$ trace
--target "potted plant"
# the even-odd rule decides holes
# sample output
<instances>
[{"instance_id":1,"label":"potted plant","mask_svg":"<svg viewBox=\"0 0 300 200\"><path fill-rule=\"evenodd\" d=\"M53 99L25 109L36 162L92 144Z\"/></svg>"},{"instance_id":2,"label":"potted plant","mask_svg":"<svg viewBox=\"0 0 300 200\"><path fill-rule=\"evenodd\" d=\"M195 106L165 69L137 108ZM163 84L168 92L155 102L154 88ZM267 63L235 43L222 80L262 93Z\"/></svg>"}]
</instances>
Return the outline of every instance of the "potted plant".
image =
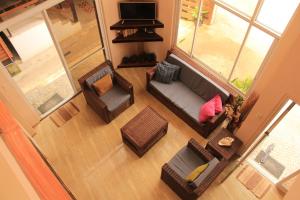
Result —
<instances>
[{"instance_id":1,"label":"potted plant","mask_svg":"<svg viewBox=\"0 0 300 200\"><path fill-rule=\"evenodd\" d=\"M210 13L206 10L202 10L200 11L199 22L200 22L199 25L203 24L204 20L207 19L208 13ZM197 22L197 20L199 11L199 7L197 6L196 6L193 13L192 14L194 20L193 20L196 24Z\"/></svg>"},{"instance_id":2,"label":"potted plant","mask_svg":"<svg viewBox=\"0 0 300 200\"><path fill-rule=\"evenodd\" d=\"M223 127L228 129L229 131L233 132L237 126L238 126L241 114L241 107L244 101L243 97L239 95L236 96L231 98L228 104L225 105L225 112L226 118L223 124Z\"/></svg>"}]
</instances>

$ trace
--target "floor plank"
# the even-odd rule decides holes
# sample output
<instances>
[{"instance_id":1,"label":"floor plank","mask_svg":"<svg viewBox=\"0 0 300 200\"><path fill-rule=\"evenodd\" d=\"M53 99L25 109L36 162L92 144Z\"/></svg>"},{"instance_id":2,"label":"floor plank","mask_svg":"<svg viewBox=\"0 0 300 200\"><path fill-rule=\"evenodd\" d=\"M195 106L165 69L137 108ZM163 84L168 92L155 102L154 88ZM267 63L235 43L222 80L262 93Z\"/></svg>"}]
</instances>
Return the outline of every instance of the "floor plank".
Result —
<instances>
[{"instance_id":1,"label":"floor plank","mask_svg":"<svg viewBox=\"0 0 300 200\"><path fill-rule=\"evenodd\" d=\"M34 138L49 161L66 184L79 200L102 199L123 200L146 199L179 199L160 179L161 166L171 158L180 148L184 146L191 137L195 138L201 145L205 145L207 141L197 133L145 90L145 73L148 68L137 68L133 69L119 69L118 72L122 74L133 83L135 95L135 104L133 105L109 124L105 124L103 120L97 116L85 102L82 93L73 100L74 104L80 109L80 113L73 118L60 128L56 127L48 117L36 127L37 133ZM151 105L155 109L165 118L169 121L169 128L168 133L145 154L142 158L138 158L127 146L122 143L120 128L126 123L147 105ZM236 175L242 168L240 167L223 183L219 185L215 183L204 193L201 199L213 200L222 199L234 200L239 199L253 200L257 198L249 191L236 179ZM264 196L263 200L267 199L278 200L281 198L277 191L273 188Z\"/></svg>"}]
</instances>

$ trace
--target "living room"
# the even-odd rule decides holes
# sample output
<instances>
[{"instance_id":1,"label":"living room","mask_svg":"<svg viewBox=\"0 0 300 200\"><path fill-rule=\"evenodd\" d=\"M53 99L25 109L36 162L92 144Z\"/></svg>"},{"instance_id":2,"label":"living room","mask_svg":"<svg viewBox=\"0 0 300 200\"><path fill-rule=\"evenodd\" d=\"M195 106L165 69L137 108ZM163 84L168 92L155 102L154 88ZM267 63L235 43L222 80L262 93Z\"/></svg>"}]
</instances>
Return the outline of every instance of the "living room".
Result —
<instances>
[{"instance_id":1,"label":"living room","mask_svg":"<svg viewBox=\"0 0 300 200\"><path fill-rule=\"evenodd\" d=\"M216 136L223 123L219 124L210 134L208 138L203 137L199 130L166 104L157 96L147 90L147 85L146 73L151 74L152 67L116 68L122 61L123 57L140 53L141 43L117 44L112 42L116 37L116 31L111 29L112 25L120 21L118 5L119 1L103 1L96 2L104 33L103 38L107 50L106 57L111 60L115 72L131 84L133 89L134 97L130 102L130 106L123 110L108 123L87 101L82 92L70 100L78 112L61 126L57 126L50 117L55 111L41 121L31 108L21 92L15 89L15 85L7 73L2 68L0 75L2 80L0 92L0 99L11 114L26 131L28 135L44 156L57 176L63 184L65 190L69 190L75 199L152 199L156 198L171 199L178 199L176 192L160 178L163 165L169 162L174 155L187 145L191 137L204 148L207 143ZM299 36L300 12L298 7L293 17L265 60L249 91L245 94L241 93L228 82L206 67L201 67L198 62L176 46L177 32L180 5L179 1L165 1L159 0L157 4L158 20L165 26L154 31L164 39L160 42L146 42L141 45L145 51L155 53L158 62L165 60L169 50L186 65L193 67L193 72L199 73L229 93L235 96L239 94L247 101L254 92L258 97L251 111L236 130L234 134L244 145L235 153L242 156L256 140L289 99L296 103L300 104L299 82L297 76L299 59L297 54L300 44ZM121 128L149 105L168 122L167 133L156 142L142 157L138 156L122 138ZM231 165L203 192L200 199L259 199L254 193L246 188L237 177L244 168L245 163L241 162L243 156L234 161L230 161ZM18 175L31 180L19 187L27 191L27 196L23 199L41 199L39 191L40 187L36 187L29 176L16 155L16 146L6 144L18 163ZM273 184L260 199L297 199L299 180L296 180L284 197ZM1 137L4 142L10 142L4 133ZM14 195L7 191L0 194Z\"/></svg>"}]
</instances>

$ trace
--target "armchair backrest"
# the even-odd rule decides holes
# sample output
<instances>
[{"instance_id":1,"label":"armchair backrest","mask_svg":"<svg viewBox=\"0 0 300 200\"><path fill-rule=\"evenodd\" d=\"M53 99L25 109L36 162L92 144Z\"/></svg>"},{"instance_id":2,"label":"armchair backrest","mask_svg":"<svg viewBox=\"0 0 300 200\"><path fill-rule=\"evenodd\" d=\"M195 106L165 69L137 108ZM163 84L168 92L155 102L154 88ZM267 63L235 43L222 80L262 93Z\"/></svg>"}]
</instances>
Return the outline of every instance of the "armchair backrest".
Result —
<instances>
[{"instance_id":1,"label":"armchair backrest","mask_svg":"<svg viewBox=\"0 0 300 200\"><path fill-rule=\"evenodd\" d=\"M84 75L78 80L80 84L82 89L86 89L91 88L91 84L95 82L97 80L101 78L108 73L111 73L113 79L114 69L111 62L108 60L96 67L92 70Z\"/></svg>"}]
</instances>

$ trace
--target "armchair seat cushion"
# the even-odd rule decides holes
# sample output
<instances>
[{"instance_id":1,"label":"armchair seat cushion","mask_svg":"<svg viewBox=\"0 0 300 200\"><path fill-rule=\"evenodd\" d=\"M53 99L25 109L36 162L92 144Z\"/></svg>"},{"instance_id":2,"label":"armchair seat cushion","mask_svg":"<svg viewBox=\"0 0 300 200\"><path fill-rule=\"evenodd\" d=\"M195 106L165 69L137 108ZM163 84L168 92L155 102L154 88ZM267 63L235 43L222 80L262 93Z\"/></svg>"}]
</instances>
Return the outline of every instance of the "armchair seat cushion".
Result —
<instances>
[{"instance_id":1,"label":"armchair seat cushion","mask_svg":"<svg viewBox=\"0 0 300 200\"><path fill-rule=\"evenodd\" d=\"M102 101L106 104L109 111L113 111L117 108L122 104L129 100L130 98L130 94L128 93L119 86L118 85L114 85L112 89L111 89L106 93L104 95L99 97Z\"/></svg>"},{"instance_id":2,"label":"armchair seat cushion","mask_svg":"<svg viewBox=\"0 0 300 200\"><path fill-rule=\"evenodd\" d=\"M185 145L168 163L168 164L182 179L186 179L186 178L193 170L201 165L208 163L200 157L191 149L186 146Z\"/></svg>"},{"instance_id":3,"label":"armchair seat cushion","mask_svg":"<svg viewBox=\"0 0 300 200\"><path fill-rule=\"evenodd\" d=\"M208 162L200 158L192 149L185 146L168 162L168 164L182 179L186 180L186 177L193 171L198 167L204 164L208 163L208 167L192 182L188 183L190 187L195 188L197 188L205 179L215 168L219 163L219 159L215 158Z\"/></svg>"},{"instance_id":4,"label":"armchair seat cushion","mask_svg":"<svg viewBox=\"0 0 300 200\"><path fill-rule=\"evenodd\" d=\"M215 168L219 163L219 160L216 158L212 159L212 160L208 162L208 166L194 181L189 184L192 188L197 188L205 179Z\"/></svg>"}]
</instances>

